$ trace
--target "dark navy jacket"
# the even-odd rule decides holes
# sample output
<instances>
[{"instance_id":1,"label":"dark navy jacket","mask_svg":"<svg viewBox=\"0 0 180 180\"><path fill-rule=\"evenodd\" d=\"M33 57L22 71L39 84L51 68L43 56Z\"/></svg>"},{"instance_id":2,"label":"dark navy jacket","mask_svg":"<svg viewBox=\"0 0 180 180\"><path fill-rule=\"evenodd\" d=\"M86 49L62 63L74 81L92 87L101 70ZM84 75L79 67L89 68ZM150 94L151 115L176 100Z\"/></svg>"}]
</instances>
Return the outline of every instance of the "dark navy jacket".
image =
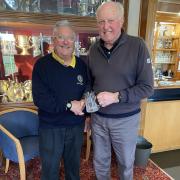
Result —
<instances>
[{"instance_id":1,"label":"dark navy jacket","mask_svg":"<svg viewBox=\"0 0 180 180\"><path fill-rule=\"evenodd\" d=\"M64 66L57 61L58 60L53 59L52 54L48 54L37 61L35 65L33 70L32 81L32 87L33 99L34 103L38 108L39 115L40 121L40 127L47 128L51 128L59 126L63 127L77 125L75 124L79 124L84 120L84 116L78 116L71 112L72 111L67 110L66 106L67 102L74 100L80 100L85 92L86 86L88 82L87 75L87 68L85 64L81 59L76 57L76 63L75 68L69 67Z\"/></svg>"}]
</instances>

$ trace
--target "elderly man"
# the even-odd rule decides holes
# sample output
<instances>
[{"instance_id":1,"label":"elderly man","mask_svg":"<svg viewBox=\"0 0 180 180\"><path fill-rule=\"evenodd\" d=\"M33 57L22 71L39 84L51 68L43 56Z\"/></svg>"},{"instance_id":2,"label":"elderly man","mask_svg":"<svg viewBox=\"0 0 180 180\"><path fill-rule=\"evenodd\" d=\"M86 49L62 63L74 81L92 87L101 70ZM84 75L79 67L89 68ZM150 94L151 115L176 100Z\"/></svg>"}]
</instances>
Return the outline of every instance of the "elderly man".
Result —
<instances>
[{"instance_id":1,"label":"elderly man","mask_svg":"<svg viewBox=\"0 0 180 180\"><path fill-rule=\"evenodd\" d=\"M137 37L130 36L125 33L122 28L124 21L124 10L122 5L117 2L104 2L96 11L98 31L99 29L100 40L98 41L90 48L88 60L89 72L92 82L92 88L97 96L97 100L101 108L97 112L92 114L92 134L94 149L94 164L97 180L110 180L111 147L113 147L119 167L119 176L121 180L133 180L133 169L134 159L140 114L140 100L153 94L153 80L151 60L147 49L143 40Z\"/></svg>"},{"instance_id":2,"label":"elderly man","mask_svg":"<svg viewBox=\"0 0 180 180\"><path fill-rule=\"evenodd\" d=\"M67 20L63 20L56 23L53 29L53 41L54 51L51 53L46 55L38 60L34 66L32 80L32 87L34 104L38 107L38 111L40 122L40 128L39 132L40 138L40 156L42 163L42 169L41 180L59 180L59 172L60 160L64 159L65 174L65 178L69 180L79 180L80 156L83 139L84 119L85 119L83 111L84 105L84 101L82 97L86 88L87 82L87 69L85 63L80 58L73 56L76 35L71 25Z\"/></svg>"}]
</instances>

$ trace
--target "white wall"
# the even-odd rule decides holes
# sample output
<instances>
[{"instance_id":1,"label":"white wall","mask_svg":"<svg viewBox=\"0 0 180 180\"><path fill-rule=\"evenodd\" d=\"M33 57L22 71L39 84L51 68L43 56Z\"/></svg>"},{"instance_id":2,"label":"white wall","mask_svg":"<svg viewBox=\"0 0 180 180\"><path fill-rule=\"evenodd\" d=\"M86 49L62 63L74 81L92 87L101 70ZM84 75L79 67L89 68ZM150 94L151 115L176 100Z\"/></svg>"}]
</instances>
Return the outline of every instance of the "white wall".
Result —
<instances>
[{"instance_id":1,"label":"white wall","mask_svg":"<svg viewBox=\"0 0 180 180\"><path fill-rule=\"evenodd\" d=\"M129 0L129 6L128 19L128 23L127 32L129 35L138 36L139 26L139 18L140 8L141 0Z\"/></svg>"}]
</instances>

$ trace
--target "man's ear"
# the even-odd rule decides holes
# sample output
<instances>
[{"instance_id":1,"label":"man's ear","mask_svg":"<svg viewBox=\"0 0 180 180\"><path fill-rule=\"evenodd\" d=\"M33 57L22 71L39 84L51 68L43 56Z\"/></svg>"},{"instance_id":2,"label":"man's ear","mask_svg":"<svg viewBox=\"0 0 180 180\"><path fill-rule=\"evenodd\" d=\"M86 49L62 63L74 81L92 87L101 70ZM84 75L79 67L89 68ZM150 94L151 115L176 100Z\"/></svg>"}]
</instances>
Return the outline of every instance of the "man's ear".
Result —
<instances>
[{"instance_id":1,"label":"man's ear","mask_svg":"<svg viewBox=\"0 0 180 180\"><path fill-rule=\"evenodd\" d=\"M124 23L124 17L123 16L120 20L121 22L122 27Z\"/></svg>"}]
</instances>

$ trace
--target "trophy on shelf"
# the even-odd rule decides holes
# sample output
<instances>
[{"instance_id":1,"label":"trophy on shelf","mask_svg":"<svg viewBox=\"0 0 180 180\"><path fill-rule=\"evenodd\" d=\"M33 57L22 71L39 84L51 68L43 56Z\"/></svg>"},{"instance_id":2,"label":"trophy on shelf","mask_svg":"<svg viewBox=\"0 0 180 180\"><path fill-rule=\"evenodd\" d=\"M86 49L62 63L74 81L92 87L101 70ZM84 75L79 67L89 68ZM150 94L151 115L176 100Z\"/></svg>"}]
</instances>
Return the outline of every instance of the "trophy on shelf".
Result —
<instances>
[{"instance_id":1,"label":"trophy on shelf","mask_svg":"<svg viewBox=\"0 0 180 180\"><path fill-rule=\"evenodd\" d=\"M31 4L30 0L19 0L18 3L18 10L26 12L29 12L30 8L30 2Z\"/></svg>"},{"instance_id":2,"label":"trophy on shelf","mask_svg":"<svg viewBox=\"0 0 180 180\"><path fill-rule=\"evenodd\" d=\"M33 0L33 2L31 4L30 8L31 8L33 12L40 12L41 11L40 6L40 0Z\"/></svg>"},{"instance_id":3,"label":"trophy on shelf","mask_svg":"<svg viewBox=\"0 0 180 180\"><path fill-rule=\"evenodd\" d=\"M88 14L88 0L80 0L80 2L78 4L78 13L82 16L87 16Z\"/></svg>"},{"instance_id":4,"label":"trophy on shelf","mask_svg":"<svg viewBox=\"0 0 180 180\"><path fill-rule=\"evenodd\" d=\"M80 43L78 39L76 42L75 40L75 54L78 58L80 56L81 42Z\"/></svg>"},{"instance_id":5,"label":"trophy on shelf","mask_svg":"<svg viewBox=\"0 0 180 180\"><path fill-rule=\"evenodd\" d=\"M32 81L31 80L27 80L23 83L24 97L25 101L30 102L34 101L33 100L32 95Z\"/></svg>"},{"instance_id":6,"label":"trophy on shelf","mask_svg":"<svg viewBox=\"0 0 180 180\"><path fill-rule=\"evenodd\" d=\"M95 16L95 13L97 8L100 4L100 1L98 0L89 0L89 15L91 16Z\"/></svg>"},{"instance_id":7,"label":"trophy on shelf","mask_svg":"<svg viewBox=\"0 0 180 180\"><path fill-rule=\"evenodd\" d=\"M41 40L39 36L33 36L30 38L31 44L32 42L33 52L33 57L39 56L41 53L40 47L41 43Z\"/></svg>"},{"instance_id":8,"label":"trophy on shelf","mask_svg":"<svg viewBox=\"0 0 180 180\"><path fill-rule=\"evenodd\" d=\"M22 102L24 98L24 91L22 87L22 84L15 81L11 81L10 84L10 85L6 93L7 97L8 97L8 101L11 102Z\"/></svg>"},{"instance_id":9,"label":"trophy on shelf","mask_svg":"<svg viewBox=\"0 0 180 180\"><path fill-rule=\"evenodd\" d=\"M96 101L96 97L94 93L95 92L90 91L92 92L89 92L85 93L85 99L86 111L89 113L95 112L99 110L100 106L98 105Z\"/></svg>"},{"instance_id":10,"label":"trophy on shelf","mask_svg":"<svg viewBox=\"0 0 180 180\"><path fill-rule=\"evenodd\" d=\"M1 51L3 55L13 55L17 54L17 52L15 46L15 39L13 34L4 33L0 33L0 39Z\"/></svg>"},{"instance_id":11,"label":"trophy on shelf","mask_svg":"<svg viewBox=\"0 0 180 180\"><path fill-rule=\"evenodd\" d=\"M21 50L20 56L21 55L29 55L31 54L27 51L30 50L32 47L32 45L30 45L30 38L28 36L24 35L18 35L16 36L17 40L16 47L20 48Z\"/></svg>"},{"instance_id":12,"label":"trophy on shelf","mask_svg":"<svg viewBox=\"0 0 180 180\"><path fill-rule=\"evenodd\" d=\"M98 37L94 36L90 37L89 35L88 38L88 48L97 41Z\"/></svg>"}]
</instances>

